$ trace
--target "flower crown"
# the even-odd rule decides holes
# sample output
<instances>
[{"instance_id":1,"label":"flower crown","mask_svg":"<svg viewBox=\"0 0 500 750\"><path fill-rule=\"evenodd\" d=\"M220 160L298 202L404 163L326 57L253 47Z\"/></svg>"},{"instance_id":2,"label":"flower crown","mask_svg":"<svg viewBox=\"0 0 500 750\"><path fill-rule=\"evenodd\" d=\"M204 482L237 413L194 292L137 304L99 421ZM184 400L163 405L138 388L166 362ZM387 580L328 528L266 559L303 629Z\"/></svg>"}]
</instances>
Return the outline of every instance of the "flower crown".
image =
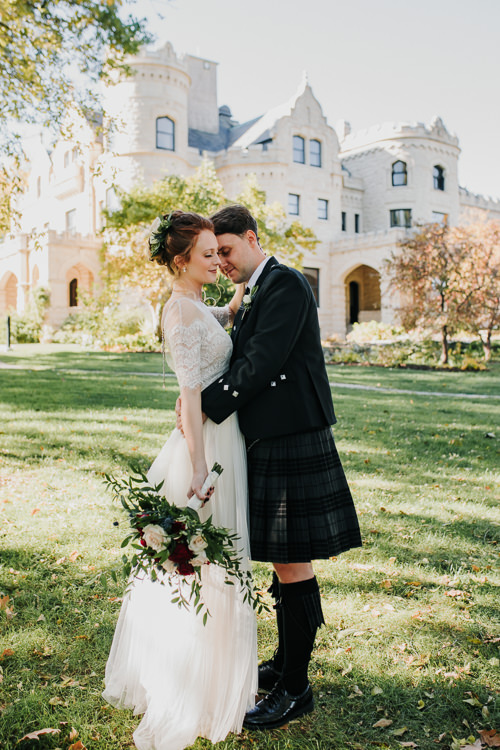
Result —
<instances>
[{"instance_id":1,"label":"flower crown","mask_svg":"<svg viewBox=\"0 0 500 750\"><path fill-rule=\"evenodd\" d=\"M151 233L149 238L150 258L153 259L161 252L165 245L165 241L168 231L172 225L172 211L167 217L158 216L155 220L151 228Z\"/></svg>"}]
</instances>

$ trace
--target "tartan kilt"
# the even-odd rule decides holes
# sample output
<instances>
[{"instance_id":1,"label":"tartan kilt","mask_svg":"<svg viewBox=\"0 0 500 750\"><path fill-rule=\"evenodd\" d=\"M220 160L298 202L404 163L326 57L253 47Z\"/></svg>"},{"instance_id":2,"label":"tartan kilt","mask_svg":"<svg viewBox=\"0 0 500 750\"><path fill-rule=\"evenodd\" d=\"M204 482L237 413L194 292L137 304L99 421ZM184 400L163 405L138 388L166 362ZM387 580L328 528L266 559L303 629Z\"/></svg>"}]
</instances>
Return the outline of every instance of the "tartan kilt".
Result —
<instances>
[{"instance_id":1,"label":"tartan kilt","mask_svg":"<svg viewBox=\"0 0 500 750\"><path fill-rule=\"evenodd\" d=\"M336 448L331 428L327 427L316 431L248 442L247 453L249 488L249 509L251 558L256 561L279 563L308 562L315 559L325 559L362 544L358 521L351 494Z\"/></svg>"}]
</instances>

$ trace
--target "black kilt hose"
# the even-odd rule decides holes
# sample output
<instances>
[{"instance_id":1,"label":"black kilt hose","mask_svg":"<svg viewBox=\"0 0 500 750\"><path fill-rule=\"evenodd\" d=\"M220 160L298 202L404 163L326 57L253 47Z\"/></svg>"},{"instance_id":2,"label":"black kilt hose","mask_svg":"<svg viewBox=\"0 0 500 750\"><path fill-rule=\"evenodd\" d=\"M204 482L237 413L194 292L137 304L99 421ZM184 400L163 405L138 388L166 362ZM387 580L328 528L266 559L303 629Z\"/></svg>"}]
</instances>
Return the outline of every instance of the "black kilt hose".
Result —
<instances>
[{"instance_id":1,"label":"black kilt hose","mask_svg":"<svg viewBox=\"0 0 500 750\"><path fill-rule=\"evenodd\" d=\"M279 563L293 563L308 562L315 559L325 559L362 544L356 512L330 427L316 431L247 442L251 558L256 561Z\"/></svg>"}]
</instances>

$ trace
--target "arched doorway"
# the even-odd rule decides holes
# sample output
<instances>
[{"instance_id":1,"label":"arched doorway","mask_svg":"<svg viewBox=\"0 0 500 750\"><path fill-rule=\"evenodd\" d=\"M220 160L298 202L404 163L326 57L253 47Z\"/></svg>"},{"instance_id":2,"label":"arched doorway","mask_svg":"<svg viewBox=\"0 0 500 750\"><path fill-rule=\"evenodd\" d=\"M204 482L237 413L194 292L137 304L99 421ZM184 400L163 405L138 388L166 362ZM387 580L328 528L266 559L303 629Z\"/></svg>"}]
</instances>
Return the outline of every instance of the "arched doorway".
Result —
<instances>
[{"instance_id":1,"label":"arched doorway","mask_svg":"<svg viewBox=\"0 0 500 750\"><path fill-rule=\"evenodd\" d=\"M78 280L74 277L69 284L69 307L76 307L78 304Z\"/></svg>"},{"instance_id":2,"label":"arched doorway","mask_svg":"<svg viewBox=\"0 0 500 750\"><path fill-rule=\"evenodd\" d=\"M93 289L94 277L92 272L87 267L79 263L70 268L66 273L67 293L67 303L69 307L77 307L79 303L78 296L83 293L88 295L92 294Z\"/></svg>"},{"instance_id":3,"label":"arched doorway","mask_svg":"<svg viewBox=\"0 0 500 750\"><path fill-rule=\"evenodd\" d=\"M381 302L380 273L375 269L367 265L360 265L351 271L347 276L345 280L346 310L346 320L347 330L349 330L355 322L365 322L373 320L381 321Z\"/></svg>"},{"instance_id":4,"label":"arched doorway","mask_svg":"<svg viewBox=\"0 0 500 750\"><path fill-rule=\"evenodd\" d=\"M359 283L356 281L349 281L349 322L351 325L356 322L358 322L359 312Z\"/></svg>"},{"instance_id":5,"label":"arched doorway","mask_svg":"<svg viewBox=\"0 0 500 750\"><path fill-rule=\"evenodd\" d=\"M8 272L4 277L0 285L0 311L17 310L18 284L18 280L14 273Z\"/></svg>"}]
</instances>

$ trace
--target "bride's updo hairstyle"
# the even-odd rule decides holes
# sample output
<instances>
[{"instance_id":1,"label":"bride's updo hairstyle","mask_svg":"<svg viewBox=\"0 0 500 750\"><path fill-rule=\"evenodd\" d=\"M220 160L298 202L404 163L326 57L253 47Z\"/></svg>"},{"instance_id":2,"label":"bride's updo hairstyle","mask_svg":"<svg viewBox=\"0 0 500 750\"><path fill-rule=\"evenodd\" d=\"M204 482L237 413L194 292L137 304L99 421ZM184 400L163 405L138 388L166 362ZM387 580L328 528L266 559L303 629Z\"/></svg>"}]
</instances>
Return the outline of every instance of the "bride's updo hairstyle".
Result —
<instances>
[{"instance_id":1,"label":"bride's updo hairstyle","mask_svg":"<svg viewBox=\"0 0 500 750\"><path fill-rule=\"evenodd\" d=\"M156 219L152 227L149 241L150 259L161 265L166 265L171 275L178 275L179 269L173 259L180 255L187 263L190 257L190 253L200 233L204 230L214 231L214 226L211 220L193 212L185 212L181 210L175 210L170 213Z\"/></svg>"}]
</instances>

